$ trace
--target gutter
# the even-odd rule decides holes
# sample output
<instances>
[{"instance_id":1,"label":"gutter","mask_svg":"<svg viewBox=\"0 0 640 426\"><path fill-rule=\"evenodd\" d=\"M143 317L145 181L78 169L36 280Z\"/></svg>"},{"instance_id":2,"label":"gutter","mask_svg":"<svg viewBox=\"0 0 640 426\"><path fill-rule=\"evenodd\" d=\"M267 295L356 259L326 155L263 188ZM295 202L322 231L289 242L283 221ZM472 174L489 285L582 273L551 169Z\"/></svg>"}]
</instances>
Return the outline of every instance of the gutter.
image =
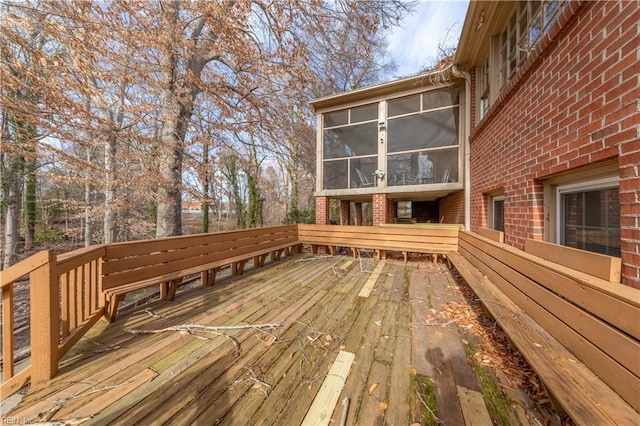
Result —
<instances>
[{"instance_id":1,"label":"gutter","mask_svg":"<svg viewBox=\"0 0 640 426\"><path fill-rule=\"evenodd\" d=\"M470 159L470 142L471 98L471 77L470 73L459 70L457 64L453 64L451 69L454 76L465 80L465 103L464 152L464 220L465 230L470 231L470 223L471 217L470 213L471 199Z\"/></svg>"}]
</instances>

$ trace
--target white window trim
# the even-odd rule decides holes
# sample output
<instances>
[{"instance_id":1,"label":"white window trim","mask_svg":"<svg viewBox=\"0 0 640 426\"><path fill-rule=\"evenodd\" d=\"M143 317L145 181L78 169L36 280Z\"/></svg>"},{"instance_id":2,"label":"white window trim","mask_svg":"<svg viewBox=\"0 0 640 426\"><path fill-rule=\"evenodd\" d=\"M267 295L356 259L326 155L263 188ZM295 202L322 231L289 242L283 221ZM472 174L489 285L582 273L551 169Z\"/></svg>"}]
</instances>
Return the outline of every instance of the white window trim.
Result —
<instances>
[{"instance_id":1,"label":"white window trim","mask_svg":"<svg viewBox=\"0 0 640 426\"><path fill-rule=\"evenodd\" d=\"M555 215L556 219L555 241L559 244L562 244L562 226L563 222L561 196L565 194L584 192L591 190L598 190L619 187L619 176L611 176L603 178L587 180L575 183L564 185L560 185L556 187L555 201L556 207Z\"/></svg>"},{"instance_id":2,"label":"white window trim","mask_svg":"<svg viewBox=\"0 0 640 426\"><path fill-rule=\"evenodd\" d=\"M505 199L504 195L499 195L495 196L489 196L489 202L490 200L489 207L490 205L489 218L489 228L495 230L495 202L498 201L502 201L503 203L503 221L504 219L504 205Z\"/></svg>"}]
</instances>

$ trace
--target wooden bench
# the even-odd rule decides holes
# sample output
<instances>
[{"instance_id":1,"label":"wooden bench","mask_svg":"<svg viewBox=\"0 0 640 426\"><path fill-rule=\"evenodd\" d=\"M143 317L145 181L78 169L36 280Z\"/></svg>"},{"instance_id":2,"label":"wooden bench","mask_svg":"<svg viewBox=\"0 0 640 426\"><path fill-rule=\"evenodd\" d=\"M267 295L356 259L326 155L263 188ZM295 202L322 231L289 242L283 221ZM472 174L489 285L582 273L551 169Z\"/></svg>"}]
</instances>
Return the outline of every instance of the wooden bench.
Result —
<instances>
[{"instance_id":1,"label":"wooden bench","mask_svg":"<svg viewBox=\"0 0 640 426\"><path fill-rule=\"evenodd\" d=\"M434 224L430 226L405 224L394 224L375 226L316 225L301 225L298 228L300 242L311 246L312 252L316 253L318 246L326 246L332 255L336 253L336 247L349 247L357 257L357 249L373 249L377 258L385 258L387 251L402 252L406 263L409 253L423 253L435 255L442 254L457 250L458 234L460 227L456 225L450 225Z\"/></svg>"},{"instance_id":2,"label":"wooden bench","mask_svg":"<svg viewBox=\"0 0 640 426\"><path fill-rule=\"evenodd\" d=\"M460 231L459 252L448 254L448 260L466 281L515 346L539 375L546 387L556 411L567 414L579 424L639 424L640 417L640 290L596 277L538 257L473 233Z\"/></svg>"},{"instance_id":3,"label":"wooden bench","mask_svg":"<svg viewBox=\"0 0 640 426\"><path fill-rule=\"evenodd\" d=\"M292 252L299 252L301 246L298 240L296 225L284 226L185 236L111 244L107 246L102 265L103 283L103 291L106 297L105 306L105 316L108 322L114 321L117 311L118 305L128 293L156 285L160 285L160 296L166 300L173 300L178 287L184 278L196 274L200 274L202 285L213 286L218 271L225 266L230 266L232 275L242 274L246 262L252 259L255 267L263 266L267 256L276 261Z\"/></svg>"}]
</instances>

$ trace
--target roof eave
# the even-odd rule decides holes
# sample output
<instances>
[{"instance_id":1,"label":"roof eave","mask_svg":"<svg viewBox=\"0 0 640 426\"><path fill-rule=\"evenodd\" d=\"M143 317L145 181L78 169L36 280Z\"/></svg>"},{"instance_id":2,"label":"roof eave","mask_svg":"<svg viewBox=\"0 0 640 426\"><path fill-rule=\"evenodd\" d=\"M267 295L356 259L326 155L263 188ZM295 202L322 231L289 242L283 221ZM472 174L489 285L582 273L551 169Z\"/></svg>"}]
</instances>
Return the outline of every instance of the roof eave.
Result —
<instances>
[{"instance_id":1,"label":"roof eave","mask_svg":"<svg viewBox=\"0 0 640 426\"><path fill-rule=\"evenodd\" d=\"M479 0L471 0L467 13L458 45L455 56L454 61L458 68L468 70L475 66L480 66L489 53L491 36L499 35L502 31L506 22L511 14L516 3L512 2Z\"/></svg>"},{"instance_id":2,"label":"roof eave","mask_svg":"<svg viewBox=\"0 0 640 426\"><path fill-rule=\"evenodd\" d=\"M319 98L314 100L309 103L316 113L329 109L343 105L401 92L407 90L418 88L434 86L434 81L440 81L439 74L452 82L456 80L451 71L451 66L444 69L433 71L380 84L368 87Z\"/></svg>"}]
</instances>

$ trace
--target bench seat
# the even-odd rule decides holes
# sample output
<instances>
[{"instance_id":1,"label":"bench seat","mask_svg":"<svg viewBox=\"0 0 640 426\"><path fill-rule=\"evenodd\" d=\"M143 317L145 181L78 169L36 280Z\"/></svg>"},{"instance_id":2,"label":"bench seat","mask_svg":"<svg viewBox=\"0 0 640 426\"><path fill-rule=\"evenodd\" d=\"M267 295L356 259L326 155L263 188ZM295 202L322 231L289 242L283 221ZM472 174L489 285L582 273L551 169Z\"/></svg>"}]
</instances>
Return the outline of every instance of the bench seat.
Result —
<instances>
[{"instance_id":1,"label":"bench seat","mask_svg":"<svg viewBox=\"0 0 640 426\"><path fill-rule=\"evenodd\" d=\"M287 256L294 252L300 252L300 243L296 241L286 243L270 247L208 263L184 269L180 269L167 273L105 289L105 317L108 322L115 321L118 305L128 293L154 286L159 284L161 298L169 301L173 299L178 288L184 278L197 274L201 274L201 284L209 286L213 285L217 273L222 267L230 266L232 275L242 275L246 261L253 259L254 267L263 266L267 256L273 261L280 260L283 254Z\"/></svg>"},{"instance_id":2,"label":"bench seat","mask_svg":"<svg viewBox=\"0 0 640 426\"><path fill-rule=\"evenodd\" d=\"M640 419L638 412L626 402L583 363L509 298L480 271L459 253L449 253L446 258L468 284L477 296L480 301L504 331L513 345L517 348L540 377L548 391L555 409L561 413L567 413L577 424L637 424Z\"/></svg>"}]
</instances>

